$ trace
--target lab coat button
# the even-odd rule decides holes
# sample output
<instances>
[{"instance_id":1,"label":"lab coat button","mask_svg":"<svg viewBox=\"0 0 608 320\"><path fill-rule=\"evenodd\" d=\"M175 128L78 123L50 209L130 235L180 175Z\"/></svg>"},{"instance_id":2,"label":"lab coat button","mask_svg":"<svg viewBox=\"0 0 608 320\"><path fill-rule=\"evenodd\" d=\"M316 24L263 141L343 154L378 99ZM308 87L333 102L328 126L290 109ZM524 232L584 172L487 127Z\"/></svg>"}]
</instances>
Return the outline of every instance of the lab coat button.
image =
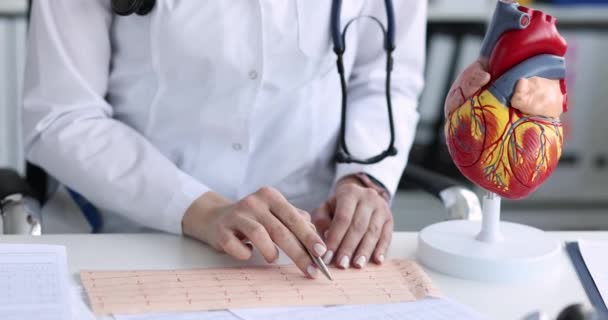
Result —
<instances>
[{"instance_id":1,"label":"lab coat button","mask_svg":"<svg viewBox=\"0 0 608 320\"><path fill-rule=\"evenodd\" d=\"M258 75L257 71L253 70L249 71L249 75L248 73L250 79L253 80L257 79Z\"/></svg>"},{"instance_id":2,"label":"lab coat button","mask_svg":"<svg viewBox=\"0 0 608 320\"><path fill-rule=\"evenodd\" d=\"M242 145L239 143L233 143L232 146L233 150L238 151L242 150Z\"/></svg>"}]
</instances>

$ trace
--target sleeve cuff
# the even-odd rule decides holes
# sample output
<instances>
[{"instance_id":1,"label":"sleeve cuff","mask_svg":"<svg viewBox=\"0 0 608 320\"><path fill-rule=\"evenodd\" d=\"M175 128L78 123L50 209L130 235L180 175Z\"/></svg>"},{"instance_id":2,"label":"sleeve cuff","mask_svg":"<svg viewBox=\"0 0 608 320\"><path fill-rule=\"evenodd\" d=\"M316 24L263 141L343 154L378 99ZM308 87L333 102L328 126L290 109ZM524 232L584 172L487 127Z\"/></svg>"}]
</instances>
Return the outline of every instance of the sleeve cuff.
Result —
<instances>
[{"instance_id":1,"label":"sleeve cuff","mask_svg":"<svg viewBox=\"0 0 608 320\"><path fill-rule=\"evenodd\" d=\"M384 165L383 161L378 164L371 165L351 164L338 164L332 188L332 193L335 189L336 185L339 180L346 176L359 174L360 173L364 173L373 177L381 183L387 189L389 199L393 199L396 190L401 177L401 173L403 170L402 165L394 164L396 165ZM400 167L398 169L394 166Z\"/></svg>"},{"instance_id":2,"label":"sleeve cuff","mask_svg":"<svg viewBox=\"0 0 608 320\"><path fill-rule=\"evenodd\" d=\"M210 190L209 188L190 176L180 171L179 178L180 184L172 195L168 205L163 212L161 226L163 230L175 234L182 234L182 220L183 216L192 203L199 197Z\"/></svg>"}]
</instances>

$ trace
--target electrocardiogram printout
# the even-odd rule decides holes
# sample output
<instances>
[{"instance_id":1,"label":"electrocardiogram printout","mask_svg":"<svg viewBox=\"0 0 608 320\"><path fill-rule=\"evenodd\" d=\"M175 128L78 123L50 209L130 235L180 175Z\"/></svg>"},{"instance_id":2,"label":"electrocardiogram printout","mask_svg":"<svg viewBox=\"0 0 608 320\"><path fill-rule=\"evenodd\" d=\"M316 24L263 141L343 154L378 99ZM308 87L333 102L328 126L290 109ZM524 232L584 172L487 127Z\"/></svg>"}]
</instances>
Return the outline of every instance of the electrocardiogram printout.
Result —
<instances>
[{"instance_id":1,"label":"electrocardiogram printout","mask_svg":"<svg viewBox=\"0 0 608 320\"><path fill-rule=\"evenodd\" d=\"M429 297L439 297L439 292L433 286L429 278L415 262L402 260L386 261L382 266L370 265L363 270L355 269L340 270L332 268L333 282L320 276L316 279L308 279L293 265L204 269L169 270L97 271L81 271L81 280L86 290L92 310L98 315L215 310L254 307L305 306L371 304L412 301Z\"/></svg>"}]
</instances>

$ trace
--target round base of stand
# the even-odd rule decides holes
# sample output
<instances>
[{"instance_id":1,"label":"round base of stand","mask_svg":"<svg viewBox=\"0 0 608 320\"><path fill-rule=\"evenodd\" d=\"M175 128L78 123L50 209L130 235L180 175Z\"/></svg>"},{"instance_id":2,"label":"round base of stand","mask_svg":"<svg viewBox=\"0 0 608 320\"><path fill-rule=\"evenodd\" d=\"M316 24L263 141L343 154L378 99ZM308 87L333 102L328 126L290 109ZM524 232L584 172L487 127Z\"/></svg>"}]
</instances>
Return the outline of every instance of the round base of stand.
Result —
<instances>
[{"instance_id":1,"label":"round base of stand","mask_svg":"<svg viewBox=\"0 0 608 320\"><path fill-rule=\"evenodd\" d=\"M490 243L480 241L476 239L481 227L481 221L446 221L429 226L421 231L418 238L418 258L422 264L436 271L453 276L471 280L501 282L519 282L542 276L557 270L559 255L561 248L560 243L539 229L519 224L504 222L500 222L500 229L503 236L502 241Z\"/></svg>"}]
</instances>

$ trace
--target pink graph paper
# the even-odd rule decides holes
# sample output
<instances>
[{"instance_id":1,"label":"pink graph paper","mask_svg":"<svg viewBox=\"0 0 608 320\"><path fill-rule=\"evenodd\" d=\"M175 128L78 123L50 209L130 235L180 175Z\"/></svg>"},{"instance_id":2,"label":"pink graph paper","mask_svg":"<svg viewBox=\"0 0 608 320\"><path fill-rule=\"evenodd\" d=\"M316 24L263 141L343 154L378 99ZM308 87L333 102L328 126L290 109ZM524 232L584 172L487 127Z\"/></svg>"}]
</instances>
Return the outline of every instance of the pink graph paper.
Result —
<instances>
[{"instance_id":1,"label":"pink graph paper","mask_svg":"<svg viewBox=\"0 0 608 320\"><path fill-rule=\"evenodd\" d=\"M401 260L390 260L381 266L369 265L365 269L331 270L335 281L329 281L321 275L316 279L307 279L294 265L210 269L110 271L81 271L81 280L87 292L92 309L98 315L135 313L195 311L252 307L302 306L384 303L410 301L428 297L436 297L440 294L433 286L429 278L415 262Z\"/></svg>"}]
</instances>

